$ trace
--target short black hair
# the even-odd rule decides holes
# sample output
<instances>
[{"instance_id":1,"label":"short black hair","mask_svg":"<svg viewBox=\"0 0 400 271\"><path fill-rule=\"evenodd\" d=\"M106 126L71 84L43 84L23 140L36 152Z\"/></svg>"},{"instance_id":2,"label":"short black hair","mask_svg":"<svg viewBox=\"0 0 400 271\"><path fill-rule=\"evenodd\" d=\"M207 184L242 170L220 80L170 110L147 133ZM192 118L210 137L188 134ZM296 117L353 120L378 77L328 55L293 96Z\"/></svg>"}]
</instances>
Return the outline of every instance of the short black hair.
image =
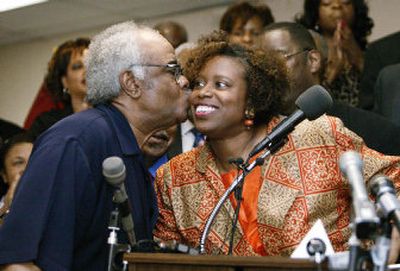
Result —
<instances>
[{"instance_id":1,"label":"short black hair","mask_svg":"<svg viewBox=\"0 0 400 271\"><path fill-rule=\"evenodd\" d=\"M302 25L298 23L290 22L280 22L276 23L273 23L269 25L264 28L264 32L266 32L274 30L281 30L286 31L290 34L291 40L297 44L299 48L311 50L312 49L316 49L316 45L314 40L312 36L306 28Z\"/></svg>"}]
</instances>

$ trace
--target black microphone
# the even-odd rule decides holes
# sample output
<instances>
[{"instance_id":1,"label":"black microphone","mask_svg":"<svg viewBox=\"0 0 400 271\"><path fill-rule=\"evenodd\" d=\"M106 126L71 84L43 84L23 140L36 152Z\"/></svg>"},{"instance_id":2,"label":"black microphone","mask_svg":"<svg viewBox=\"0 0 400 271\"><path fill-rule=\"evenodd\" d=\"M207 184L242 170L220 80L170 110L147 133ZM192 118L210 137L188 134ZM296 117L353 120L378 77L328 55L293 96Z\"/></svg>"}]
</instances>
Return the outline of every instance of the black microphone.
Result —
<instances>
[{"instance_id":1,"label":"black microphone","mask_svg":"<svg viewBox=\"0 0 400 271\"><path fill-rule=\"evenodd\" d=\"M339 163L340 165L340 169L347 178L351 187L352 192L354 215L354 224L356 236L361 239L366 239L375 235L379 222L373 203L369 200L363 176L363 162L360 155L354 151L348 151L341 155Z\"/></svg>"},{"instance_id":2,"label":"black microphone","mask_svg":"<svg viewBox=\"0 0 400 271\"><path fill-rule=\"evenodd\" d=\"M369 185L369 189L372 195L376 197L376 200L378 204L379 210L383 213L384 217L393 220L396 227L400 232L400 203L396 196L396 193L392 181L386 176L380 174L373 177L370 181Z\"/></svg>"},{"instance_id":3,"label":"black microphone","mask_svg":"<svg viewBox=\"0 0 400 271\"><path fill-rule=\"evenodd\" d=\"M114 194L113 201L118 204L121 214L121 221L122 227L128 236L129 242L132 246L136 243L136 239L134 231L134 225L131 212L131 208L128 196L127 195L125 187L124 182L126 175L126 171L124 163L122 159L118 157L114 156L108 158L104 160L102 165L103 169L103 175L108 183L116 188Z\"/></svg>"},{"instance_id":4,"label":"black microphone","mask_svg":"<svg viewBox=\"0 0 400 271\"><path fill-rule=\"evenodd\" d=\"M278 143L294 130L295 126L305 119L312 120L316 119L326 112L330 108L332 104L332 99L330 95L322 86L318 85L314 85L301 94L297 99L295 103L298 108L296 111L286 118L275 127L270 134L259 143L255 147L250 153L248 157L251 157L258 153L262 150L266 148L271 149L273 145Z\"/></svg>"}]
</instances>

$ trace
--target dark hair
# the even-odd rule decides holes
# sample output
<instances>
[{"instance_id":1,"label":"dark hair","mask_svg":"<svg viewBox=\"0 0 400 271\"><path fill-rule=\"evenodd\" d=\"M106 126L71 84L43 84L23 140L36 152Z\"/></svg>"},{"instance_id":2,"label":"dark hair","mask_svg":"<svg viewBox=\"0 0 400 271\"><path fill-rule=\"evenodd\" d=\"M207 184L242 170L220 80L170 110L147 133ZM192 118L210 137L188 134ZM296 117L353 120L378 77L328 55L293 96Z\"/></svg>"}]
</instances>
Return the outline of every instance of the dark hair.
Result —
<instances>
[{"instance_id":1,"label":"dark hair","mask_svg":"<svg viewBox=\"0 0 400 271\"><path fill-rule=\"evenodd\" d=\"M247 2L243 2L229 7L223 15L220 21L220 29L225 31L230 34L234 25L237 20L241 20L243 25L247 23L250 19L254 17L259 17L262 21L264 27L270 23L274 22L274 19L270 9L267 5L253 5Z\"/></svg>"},{"instance_id":2,"label":"dark hair","mask_svg":"<svg viewBox=\"0 0 400 271\"><path fill-rule=\"evenodd\" d=\"M222 31L215 31L211 34L204 37L198 41L198 46L191 50L186 61L182 64L184 67L184 71L192 87L201 70L210 59L217 56L229 56L238 59L243 64L245 71L245 78L247 86L247 106L254 109L255 114L254 125L267 124L273 116L277 115L281 106L281 95L289 86L286 67L281 57L272 51L267 53L260 50L252 50L229 42L227 34Z\"/></svg>"},{"instance_id":3,"label":"dark hair","mask_svg":"<svg viewBox=\"0 0 400 271\"><path fill-rule=\"evenodd\" d=\"M32 143L33 145L34 140L32 136L31 136L27 133L23 133L17 134L11 137L5 141L4 142L0 149L0 172L4 172L5 170L5 160L7 155L12 148L16 145L20 143ZM0 197L6 193L7 192L8 186L4 181L2 177L0 175Z\"/></svg>"},{"instance_id":4,"label":"dark hair","mask_svg":"<svg viewBox=\"0 0 400 271\"><path fill-rule=\"evenodd\" d=\"M186 30L184 26L181 24L177 22L173 21L164 21L166 22L161 22L155 25L154 28L156 30L163 36L172 44L174 48L176 48L180 45L188 41L188 35ZM176 32L179 38L177 44L173 44L173 41L168 39L170 35L166 35L166 32Z\"/></svg>"},{"instance_id":5,"label":"dark hair","mask_svg":"<svg viewBox=\"0 0 400 271\"><path fill-rule=\"evenodd\" d=\"M69 105L70 99L69 95L64 95L63 90L62 77L66 75L67 69L70 62L72 53L77 52L82 53L84 49L88 48L90 41L88 38L78 38L75 40L69 40L60 45L53 54L50 61L48 65L47 73L45 77L45 84L47 88L52 96L55 102L62 102L66 105Z\"/></svg>"},{"instance_id":6,"label":"dark hair","mask_svg":"<svg viewBox=\"0 0 400 271\"><path fill-rule=\"evenodd\" d=\"M354 22L352 27L352 31L356 41L362 50L365 50L367 43L367 36L371 34L371 30L374 25L373 21L368 15L369 8L364 0L351 0L354 8ZM320 33L321 29L316 28L319 16L319 12L320 0L305 0L304 5L304 14L300 15L296 20L298 22L304 25L306 28L313 29Z\"/></svg>"}]
</instances>

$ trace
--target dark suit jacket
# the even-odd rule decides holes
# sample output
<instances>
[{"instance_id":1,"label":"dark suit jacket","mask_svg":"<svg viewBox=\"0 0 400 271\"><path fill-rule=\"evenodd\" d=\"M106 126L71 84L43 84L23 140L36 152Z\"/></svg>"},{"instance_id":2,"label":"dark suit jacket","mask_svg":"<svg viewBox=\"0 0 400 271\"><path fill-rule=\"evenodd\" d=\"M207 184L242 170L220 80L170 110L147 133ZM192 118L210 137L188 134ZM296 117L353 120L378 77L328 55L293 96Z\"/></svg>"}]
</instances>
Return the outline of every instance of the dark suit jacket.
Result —
<instances>
[{"instance_id":1,"label":"dark suit jacket","mask_svg":"<svg viewBox=\"0 0 400 271\"><path fill-rule=\"evenodd\" d=\"M372 112L349 106L343 103L335 102L330 110L327 114L333 116L335 116L341 119L346 127L360 136L361 136L368 147L385 154L390 155L400 155L400 126L395 125L395 124L382 116Z\"/></svg>"},{"instance_id":2,"label":"dark suit jacket","mask_svg":"<svg viewBox=\"0 0 400 271\"><path fill-rule=\"evenodd\" d=\"M181 128L181 124L177 125L177 128L174 141L172 142L167 151L167 155L168 159L169 160L175 156L181 154L182 152L182 143Z\"/></svg>"},{"instance_id":3,"label":"dark suit jacket","mask_svg":"<svg viewBox=\"0 0 400 271\"><path fill-rule=\"evenodd\" d=\"M364 69L361 80L360 92L360 96L359 107L369 110L373 110L374 100L374 87L380 70L386 66L398 63L400 63L400 31L395 33L378 40L370 44L367 49L365 55L365 60Z\"/></svg>"},{"instance_id":4,"label":"dark suit jacket","mask_svg":"<svg viewBox=\"0 0 400 271\"><path fill-rule=\"evenodd\" d=\"M396 124L400 126L400 64L396 64L385 67L379 74L375 88L375 96L374 111L379 114L387 118Z\"/></svg>"}]
</instances>

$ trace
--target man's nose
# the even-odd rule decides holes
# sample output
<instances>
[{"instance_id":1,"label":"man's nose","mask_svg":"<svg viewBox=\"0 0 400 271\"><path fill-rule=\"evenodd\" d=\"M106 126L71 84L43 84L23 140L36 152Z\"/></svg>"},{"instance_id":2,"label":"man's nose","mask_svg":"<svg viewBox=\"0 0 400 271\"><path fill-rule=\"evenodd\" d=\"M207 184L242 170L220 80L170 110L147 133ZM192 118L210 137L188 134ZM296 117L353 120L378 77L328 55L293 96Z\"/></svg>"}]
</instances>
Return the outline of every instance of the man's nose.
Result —
<instances>
[{"instance_id":1,"label":"man's nose","mask_svg":"<svg viewBox=\"0 0 400 271\"><path fill-rule=\"evenodd\" d=\"M184 90L188 89L189 87L189 82L187 78L183 75L182 74L179 78L178 83L181 89Z\"/></svg>"}]
</instances>

